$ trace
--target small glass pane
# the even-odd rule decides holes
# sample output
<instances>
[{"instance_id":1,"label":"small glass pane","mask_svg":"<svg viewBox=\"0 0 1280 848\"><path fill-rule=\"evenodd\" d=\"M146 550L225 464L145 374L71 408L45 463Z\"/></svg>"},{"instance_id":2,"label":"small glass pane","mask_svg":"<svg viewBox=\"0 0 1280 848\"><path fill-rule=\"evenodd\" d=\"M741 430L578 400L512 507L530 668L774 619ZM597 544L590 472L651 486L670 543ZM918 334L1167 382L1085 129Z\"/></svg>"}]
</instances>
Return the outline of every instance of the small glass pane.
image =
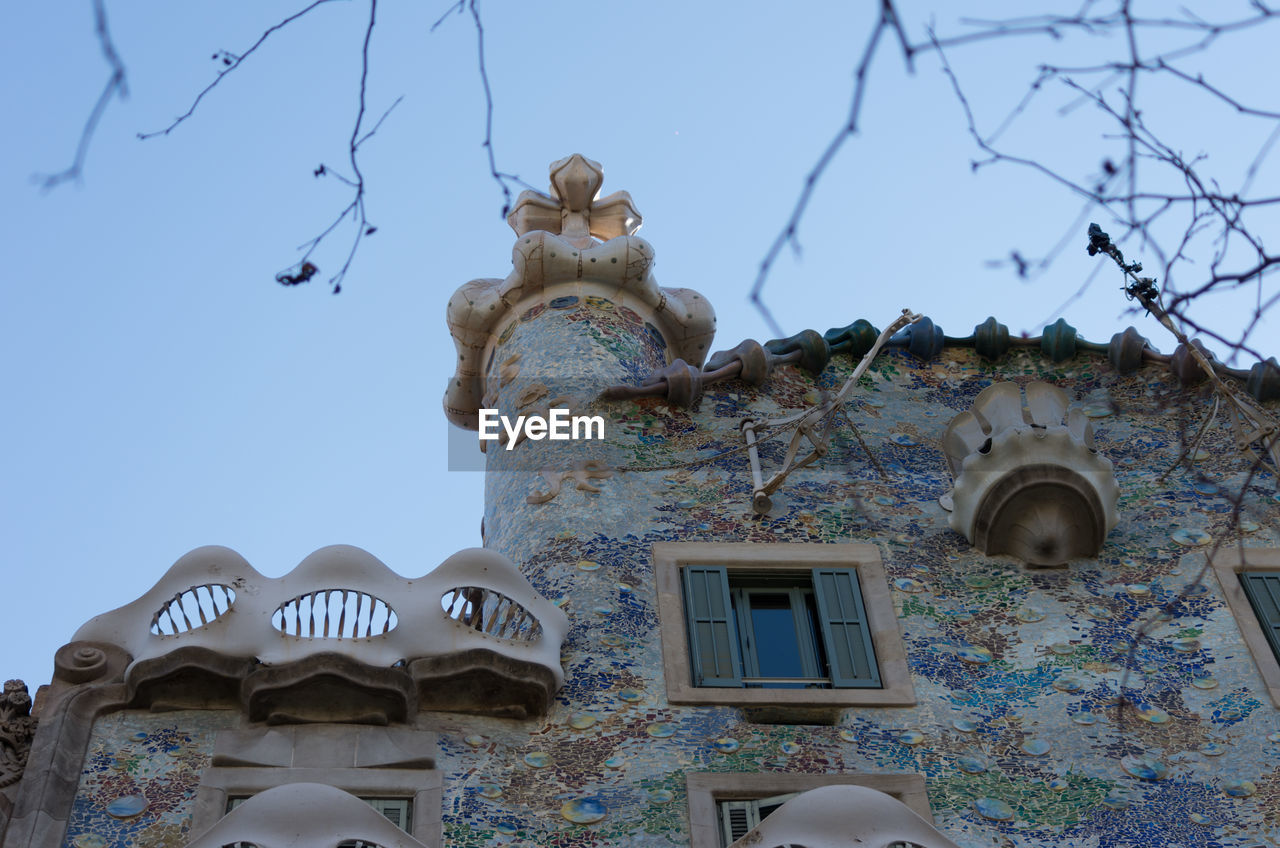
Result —
<instances>
[{"instance_id":1,"label":"small glass pane","mask_svg":"<svg viewBox=\"0 0 1280 848\"><path fill-rule=\"evenodd\" d=\"M752 593L750 597L752 625L756 642L755 649L760 677L803 677L805 672L795 626L795 620L789 595Z\"/></svg>"}]
</instances>

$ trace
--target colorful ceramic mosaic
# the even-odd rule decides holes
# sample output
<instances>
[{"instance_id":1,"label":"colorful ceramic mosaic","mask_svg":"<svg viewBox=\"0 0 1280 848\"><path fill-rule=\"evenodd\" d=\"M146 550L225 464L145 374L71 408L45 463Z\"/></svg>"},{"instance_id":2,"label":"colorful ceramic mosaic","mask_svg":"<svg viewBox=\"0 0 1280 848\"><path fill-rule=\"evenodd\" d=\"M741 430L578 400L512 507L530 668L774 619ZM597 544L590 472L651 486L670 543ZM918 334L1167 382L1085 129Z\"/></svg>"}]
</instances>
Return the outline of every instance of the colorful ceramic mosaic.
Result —
<instances>
[{"instance_id":1,"label":"colorful ceramic mosaic","mask_svg":"<svg viewBox=\"0 0 1280 848\"><path fill-rule=\"evenodd\" d=\"M688 844L684 775L690 771L925 774L936 826L960 845L1252 845L1280 839L1280 723L1212 575L1202 574L1206 541L1227 526L1231 506L1224 493L1238 489L1246 469L1224 427L1216 426L1197 451L1194 471L1172 467L1208 408L1204 393L1180 388L1166 369L1148 368L1122 378L1103 359L1086 356L1055 365L1037 351L1016 351L994 365L965 350L949 349L929 363L897 350L881 355L849 411L875 464L850 428L842 428L826 458L789 478L768 517L752 514L752 483L738 427L744 417L785 415L839 387L854 363L834 360L818 379L784 367L759 391L736 382L713 386L692 411L647 399L614 405L613 438L629 465L662 470L622 473L599 483L600 494L570 491L543 505L526 502L537 479L514 473L492 476L486 514L487 544L508 553L574 621L564 652L567 683L547 721L531 725L457 718L442 739L447 844L470 847L519 841L568 847ZM870 542L878 546L890 579L918 699L917 707L847 709L834 727L750 723L733 707L676 707L665 702L650 546L657 541ZM1063 387L1094 422L1098 449L1116 465L1121 521L1096 560L1078 560L1061 569L1028 569L1009 557L984 557L949 527L938 499L952 484L938 441L948 421L991 382L1045 380ZM564 320L509 339L496 355L547 358L570 349L577 361L607 361L617 349L582 351L598 335ZM1252 481L1243 525L1250 546L1280 546L1274 478L1264 473ZM1134 649L1135 630L1182 593L1186 594ZM772 441L759 450L766 473L781 460L785 445ZM530 465L543 445L520 446ZM488 784L502 788L495 798L477 790ZM467 734L483 736L482 746L462 743Z\"/></svg>"},{"instance_id":2,"label":"colorful ceramic mosaic","mask_svg":"<svg viewBox=\"0 0 1280 848\"><path fill-rule=\"evenodd\" d=\"M1202 390L1183 390L1163 367L1119 377L1103 359L1085 356L1055 365L1036 351L1020 349L993 365L969 350L949 349L926 363L899 349L883 354L864 379L842 426L825 458L790 477L765 517L751 511L752 482L739 427L744 418L786 415L838 388L854 364L838 356L817 379L786 365L760 390L732 381L716 384L691 411L650 398L607 405L614 476L592 480L599 493L567 487L551 500L529 501L547 485L540 470L566 471L564 458L543 441L491 452L485 543L516 560L539 591L567 612L573 624L562 657L567 679L548 715L526 721L436 713L418 716L418 726L439 732L445 846L464 848L516 844L578 848L688 845L690 838L685 775L696 772L788 774L923 774L935 825L961 846L1248 846L1280 843L1280 721L1212 575L1204 572L1206 544L1226 527L1246 470L1223 424L1211 427L1189 471L1175 463L1210 405ZM734 707L684 707L666 702L651 545L662 542L874 543L884 562L918 700L916 706L847 709L830 725L756 723ZM1113 462L1121 493L1120 524L1107 538L1099 557L1054 569L1028 569L1012 558L983 556L950 527L938 500L952 485L939 441L947 422L989 384L1043 380L1061 386L1093 422L1097 449ZM180 844L214 731L235 722L223 713L113 715L98 721L68 834L67 846ZM564 392L626 380L636 384L663 361L665 341L619 298L557 292L502 327L488 376L507 398L554 396L547 375L559 375ZM1280 547L1280 505L1273 476L1263 472L1250 481L1241 526L1251 547ZM783 459L782 442L759 447L766 473Z\"/></svg>"},{"instance_id":3,"label":"colorful ceramic mosaic","mask_svg":"<svg viewBox=\"0 0 1280 848\"><path fill-rule=\"evenodd\" d=\"M240 717L228 711L180 711L163 713L118 712L96 719L63 844L64 848L179 848L187 843L193 804L202 771L209 765L215 731L236 725Z\"/></svg>"}]
</instances>

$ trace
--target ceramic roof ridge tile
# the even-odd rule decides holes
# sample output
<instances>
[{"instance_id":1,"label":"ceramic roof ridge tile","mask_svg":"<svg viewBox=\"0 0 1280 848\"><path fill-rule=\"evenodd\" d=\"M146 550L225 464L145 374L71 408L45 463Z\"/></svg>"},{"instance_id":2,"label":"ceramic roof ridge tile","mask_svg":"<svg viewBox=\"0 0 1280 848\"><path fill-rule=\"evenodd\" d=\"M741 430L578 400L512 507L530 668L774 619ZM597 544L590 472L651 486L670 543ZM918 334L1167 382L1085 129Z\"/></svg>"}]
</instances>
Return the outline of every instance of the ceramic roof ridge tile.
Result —
<instances>
[{"instance_id":1,"label":"ceramic roof ridge tile","mask_svg":"<svg viewBox=\"0 0 1280 848\"><path fill-rule=\"evenodd\" d=\"M1145 362L1167 363L1183 387L1198 384L1206 378L1181 344L1172 354L1162 354L1132 326L1116 334L1106 344L1085 340L1063 317L1045 327L1040 336L1010 335L1007 326L990 317L975 327L971 336L948 336L929 317L923 317L890 339L886 347L903 348L924 361L935 358L947 347L973 347L985 360L1000 360L1013 348L1037 348L1054 363L1067 361L1083 353L1106 354L1113 368L1121 374L1132 373ZM858 319L847 326L831 328L823 335L812 329L761 344L749 338L734 348L713 353L698 375L702 388L737 377L754 385L761 385L778 365L797 364L814 375L820 373L835 354L849 353L856 362L870 349L879 332L868 320ZM1218 373L1245 383L1246 391L1260 403L1280 399L1280 365L1273 356L1246 369L1232 368L1213 360ZM675 361L666 369L652 373L640 386L614 385L602 393L605 399L663 397L678 403L690 393L673 390L666 373L677 366ZM1200 340L1191 340L1203 352L1207 352Z\"/></svg>"}]
</instances>

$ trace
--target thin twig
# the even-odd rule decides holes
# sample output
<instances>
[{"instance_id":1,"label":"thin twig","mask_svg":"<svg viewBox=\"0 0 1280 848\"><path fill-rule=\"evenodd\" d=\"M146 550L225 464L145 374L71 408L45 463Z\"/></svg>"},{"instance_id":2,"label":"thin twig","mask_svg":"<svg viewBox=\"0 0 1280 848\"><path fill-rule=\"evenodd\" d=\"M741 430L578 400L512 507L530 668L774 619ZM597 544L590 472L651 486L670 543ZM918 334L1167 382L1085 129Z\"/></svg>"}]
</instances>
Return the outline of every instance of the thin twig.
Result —
<instances>
[{"instance_id":1,"label":"thin twig","mask_svg":"<svg viewBox=\"0 0 1280 848\"><path fill-rule=\"evenodd\" d=\"M275 32L300 19L319 6L335 0L315 0L311 4L270 27L247 49L238 55L223 51L216 55L231 63L220 70L214 80L199 92L187 110L166 127L160 130L138 134L138 138L144 140L169 134L192 115L202 100L228 75L236 70Z\"/></svg>"},{"instance_id":2,"label":"thin twig","mask_svg":"<svg viewBox=\"0 0 1280 848\"><path fill-rule=\"evenodd\" d=\"M43 190L49 190L64 182L73 180L78 182L82 176L84 163L92 137L111 99L117 96L122 100L128 97L126 70L110 36L104 0L93 0L95 30L102 53L110 68L108 78L83 126L72 164L62 171L47 176L36 176Z\"/></svg>"}]
</instances>

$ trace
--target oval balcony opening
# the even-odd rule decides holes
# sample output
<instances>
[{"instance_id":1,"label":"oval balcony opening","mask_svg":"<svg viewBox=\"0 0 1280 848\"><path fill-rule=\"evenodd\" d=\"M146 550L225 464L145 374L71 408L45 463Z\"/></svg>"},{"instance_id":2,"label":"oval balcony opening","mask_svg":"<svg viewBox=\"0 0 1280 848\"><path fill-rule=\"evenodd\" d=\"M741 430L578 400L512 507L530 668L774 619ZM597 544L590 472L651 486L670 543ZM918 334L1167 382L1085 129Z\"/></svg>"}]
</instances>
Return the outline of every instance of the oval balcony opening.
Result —
<instances>
[{"instance_id":1,"label":"oval balcony opening","mask_svg":"<svg viewBox=\"0 0 1280 848\"><path fill-rule=\"evenodd\" d=\"M458 587L448 591L441 598L442 608L449 617L468 627L490 636L518 641L534 641L541 637L542 629L536 617L516 601L493 590L481 587Z\"/></svg>"},{"instance_id":2,"label":"oval balcony opening","mask_svg":"<svg viewBox=\"0 0 1280 848\"><path fill-rule=\"evenodd\" d=\"M348 589L323 589L301 595L286 602L276 609L272 616L272 624L281 634L305 638L357 639L383 635L398 626L398 618L394 610L384 601L363 591Z\"/></svg>"},{"instance_id":3,"label":"oval balcony opening","mask_svg":"<svg viewBox=\"0 0 1280 848\"><path fill-rule=\"evenodd\" d=\"M168 636L179 635L206 625L228 612L235 601L235 591L229 586L211 583L194 586L176 594L159 610L154 614L150 626L150 631L153 635Z\"/></svg>"}]
</instances>

